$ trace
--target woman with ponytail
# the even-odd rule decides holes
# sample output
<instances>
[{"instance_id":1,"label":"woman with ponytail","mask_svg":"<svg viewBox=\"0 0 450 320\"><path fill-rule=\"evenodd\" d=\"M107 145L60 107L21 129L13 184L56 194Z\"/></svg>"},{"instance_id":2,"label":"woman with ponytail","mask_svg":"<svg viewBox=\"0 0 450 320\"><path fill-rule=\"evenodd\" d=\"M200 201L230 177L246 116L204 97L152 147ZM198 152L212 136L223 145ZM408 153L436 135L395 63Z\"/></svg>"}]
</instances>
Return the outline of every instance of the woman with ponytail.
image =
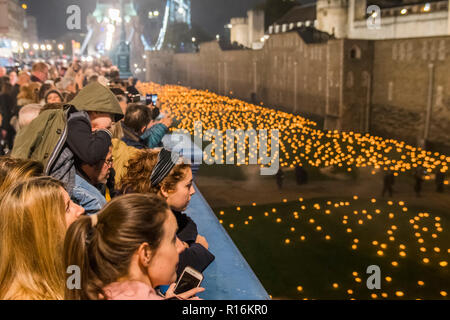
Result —
<instances>
[{"instance_id":1,"label":"woman with ponytail","mask_svg":"<svg viewBox=\"0 0 450 320\"><path fill-rule=\"evenodd\" d=\"M204 237L198 234L197 227L195 223L188 215L184 213L195 191L193 184L193 180L191 166L183 163L183 159L176 153L170 151L163 148L159 150L144 149L137 152L129 159L125 174L123 176L118 188L123 193L148 193L155 194L165 199L176 218L178 227L177 235L185 249L180 255L180 262L177 271L177 275L180 276L186 266L190 266L202 273L215 258L213 254L208 250L209 245Z\"/></svg>"},{"instance_id":2,"label":"woman with ponytail","mask_svg":"<svg viewBox=\"0 0 450 320\"><path fill-rule=\"evenodd\" d=\"M66 235L64 246L64 259L66 268L73 265L78 266L81 272L81 289L71 289L66 287L65 299L84 300L157 300L163 298L156 294L155 287L162 285L172 284L166 294L166 298L188 299L205 289L196 288L177 296L173 293L175 285L173 283L176 279L176 267L178 263L178 253L176 243L177 223L164 200L154 195L129 194L114 199L109 203L96 215L82 217L71 225Z\"/></svg>"}]
</instances>

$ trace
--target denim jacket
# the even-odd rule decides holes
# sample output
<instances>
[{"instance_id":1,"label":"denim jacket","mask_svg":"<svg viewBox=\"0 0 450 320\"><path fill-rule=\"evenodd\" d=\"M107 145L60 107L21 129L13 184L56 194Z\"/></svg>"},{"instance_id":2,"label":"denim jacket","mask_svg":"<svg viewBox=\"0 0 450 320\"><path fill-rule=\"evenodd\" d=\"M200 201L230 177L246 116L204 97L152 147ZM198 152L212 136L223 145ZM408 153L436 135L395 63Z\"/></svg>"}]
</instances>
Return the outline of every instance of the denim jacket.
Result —
<instances>
[{"instance_id":1,"label":"denim jacket","mask_svg":"<svg viewBox=\"0 0 450 320\"><path fill-rule=\"evenodd\" d=\"M86 214L90 215L95 214L102 209L105 204L107 203L105 197L101 194L99 190L83 178L77 174L75 176L75 185L73 191L72 200L73 200L85 209Z\"/></svg>"}]
</instances>

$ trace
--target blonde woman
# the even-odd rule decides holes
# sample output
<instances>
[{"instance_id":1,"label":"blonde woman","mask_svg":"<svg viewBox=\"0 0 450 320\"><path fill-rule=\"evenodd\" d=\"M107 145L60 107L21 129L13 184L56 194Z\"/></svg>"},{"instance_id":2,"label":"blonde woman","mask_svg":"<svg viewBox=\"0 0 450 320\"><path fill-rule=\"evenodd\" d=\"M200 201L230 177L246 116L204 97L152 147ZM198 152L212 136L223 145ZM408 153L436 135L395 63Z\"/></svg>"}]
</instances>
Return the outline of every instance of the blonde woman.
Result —
<instances>
[{"instance_id":1,"label":"blonde woman","mask_svg":"<svg viewBox=\"0 0 450 320\"><path fill-rule=\"evenodd\" d=\"M82 208L73 203L59 181L46 177L38 177L13 185L4 195L0 203L0 300L49 300L64 299L65 274L63 264L63 245L66 229L84 212Z\"/></svg>"},{"instance_id":2,"label":"blonde woman","mask_svg":"<svg viewBox=\"0 0 450 320\"><path fill-rule=\"evenodd\" d=\"M3 193L7 191L12 184L29 179L29 178L41 176L43 175L44 169L42 163L35 161L15 158L11 158L3 155L0 159L0 200Z\"/></svg>"}]
</instances>

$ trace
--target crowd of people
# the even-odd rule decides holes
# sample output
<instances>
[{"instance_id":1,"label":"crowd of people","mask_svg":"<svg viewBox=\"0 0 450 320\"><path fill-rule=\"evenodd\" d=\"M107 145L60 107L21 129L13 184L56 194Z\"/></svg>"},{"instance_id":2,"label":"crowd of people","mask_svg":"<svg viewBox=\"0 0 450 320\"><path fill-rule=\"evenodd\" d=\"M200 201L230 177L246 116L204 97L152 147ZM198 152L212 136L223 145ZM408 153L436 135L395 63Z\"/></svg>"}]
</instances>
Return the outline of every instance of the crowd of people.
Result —
<instances>
[{"instance_id":1,"label":"crowd of people","mask_svg":"<svg viewBox=\"0 0 450 320\"><path fill-rule=\"evenodd\" d=\"M197 295L204 288L197 288L175 295L175 283L187 265L202 273L215 258L208 248L207 239L198 233L196 224L185 212L194 192L192 170L180 155L163 148L161 140L175 121L170 114L161 112L158 104L140 97L134 79L121 80L118 70L107 60L84 63L73 61L69 66L36 62L30 70L0 70L1 91L0 100L1 139L0 158L0 299L198 299ZM79 267L81 287L67 287L68 268ZM169 286L167 291L158 289L163 286Z\"/></svg>"}]
</instances>

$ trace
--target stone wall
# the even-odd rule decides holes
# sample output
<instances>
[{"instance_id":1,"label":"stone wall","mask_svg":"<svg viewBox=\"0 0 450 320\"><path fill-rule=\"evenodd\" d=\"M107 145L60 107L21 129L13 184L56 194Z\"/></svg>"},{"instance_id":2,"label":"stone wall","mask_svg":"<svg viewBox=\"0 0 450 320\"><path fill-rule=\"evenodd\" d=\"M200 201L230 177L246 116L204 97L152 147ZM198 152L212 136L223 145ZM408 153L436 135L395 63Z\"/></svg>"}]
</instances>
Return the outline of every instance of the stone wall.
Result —
<instances>
[{"instance_id":1,"label":"stone wall","mask_svg":"<svg viewBox=\"0 0 450 320\"><path fill-rule=\"evenodd\" d=\"M372 110L371 131L376 134L386 135L406 140L411 143L418 143L425 138L429 146L439 150L448 149L450 144L450 37L432 37L398 40L374 41L374 84L372 98ZM425 137L425 126L428 111L430 113L429 132L428 137Z\"/></svg>"},{"instance_id":2,"label":"stone wall","mask_svg":"<svg viewBox=\"0 0 450 320\"><path fill-rule=\"evenodd\" d=\"M215 41L201 45L198 53L188 54L175 54L168 52L148 52L147 80L165 84L170 83L208 90L256 103L263 102L266 106L310 117L323 125L325 129L367 132L385 137L404 140L414 145L420 145L425 137L430 148L450 153L450 53L450 37L439 37L376 41L344 39L312 44L306 43L296 31L271 36L262 50L245 50L223 51ZM425 131L427 115L429 115L428 136Z\"/></svg>"}]
</instances>

